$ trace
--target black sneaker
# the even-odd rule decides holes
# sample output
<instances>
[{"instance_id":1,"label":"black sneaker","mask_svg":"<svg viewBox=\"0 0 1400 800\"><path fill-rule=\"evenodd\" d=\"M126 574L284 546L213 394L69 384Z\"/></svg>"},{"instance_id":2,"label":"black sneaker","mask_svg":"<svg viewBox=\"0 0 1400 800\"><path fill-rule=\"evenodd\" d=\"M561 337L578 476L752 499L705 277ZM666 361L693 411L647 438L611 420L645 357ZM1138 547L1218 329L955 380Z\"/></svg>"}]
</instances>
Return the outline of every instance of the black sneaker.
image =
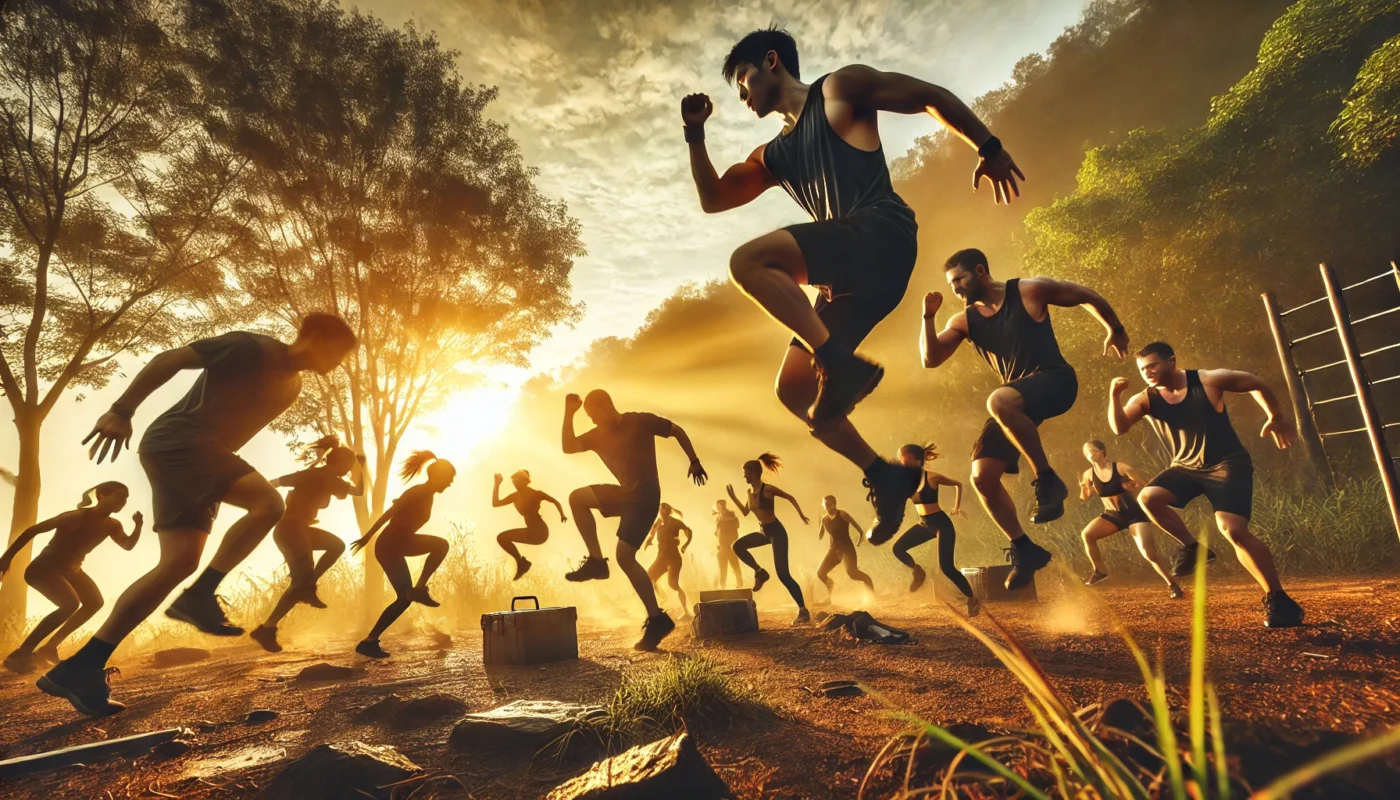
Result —
<instances>
[{"instance_id":1,"label":"black sneaker","mask_svg":"<svg viewBox=\"0 0 1400 800\"><path fill-rule=\"evenodd\" d=\"M896 535L903 520L907 502L918 486L921 475L920 468L885 462L875 470L874 475L863 480L863 485L869 489L867 500L873 504L876 517L865 537L874 545L884 544Z\"/></svg>"},{"instance_id":2,"label":"black sneaker","mask_svg":"<svg viewBox=\"0 0 1400 800\"><path fill-rule=\"evenodd\" d=\"M259 626L249 633L249 637L257 643L266 651L272 653L282 652L283 648L277 640L277 630L275 627Z\"/></svg>"},{"instance_id":3,"label":"black sneaker","mask_svg":"<svg viewBox=\"0 0 1400 800\"><path fill-rule=\"evenodd\" d=\"M1263 604L1265 608L1265 626L1269 628L1284 628L1302 626L1304 617L1304 611L1296 602L1283 591L1268 592L1263 599Z\"/></svg>"},{"instance_id":4,"label":"black sneaker","mask_svg":"<svg viewBox=\"0 0 1400 800\"><path fill-rule=\"evenodd\" d=\"M573 582L581 582L598 579L607 579L610 573L607 558L596 558L589 556L584 559L576 570L565 574L566 580Z\"/></svg>"},{"instance_id":5,"label":"black sneaker","mask_svg":"<svg viewBox=\"0 0 1400 800\"><path fill-rule=\"evenodd\" d=\"M1006 590L1015 590L1025 587L1032 582L1034 573L1048 565L1053 557L1051 551L1030 542L1027 546L1011 548L1011 562L1013 567L1004 584Z\"/></svg>"},{"instance_id":6,"label":"black sneaker","mask_svg":"<svg viewBox=\"0 0 1400 800\"><path fill-rule=\"evenodd\" d=\"M675 630L675 623L666 612L661 611L654 615L649 617L644 624L642 638L634 645L634 649L640 651L655 651L663 639Z\"/></svg>"},{"instance_id":7,"label":"black sneaker","mask_svg":"<svg viewBox=\"0 0 1400 800\"><path fill-rule=\"evenodd\" d=\"M203 632L211 635L228 637L241 636L245 632L243 628L230 623L223 610L221 598L211 594L196 593L187 589L164 611L167 617L191 624Z\"/></svg>"},{"instance_id":8,"label":"black sneaker","mask_svg":"<svg viewBox=\"0 0 1400 800\"><path fill-rule=\"evenodd\" d=\"M522 556L517 559L516 566L516 571L512 580L517 581L523 577L530 569L532 564L529 560Z\"/></svg>"},{"instance_id":9,"label":"black sneaker","mask_svg":"<svg viewBox=\"0 0 1400 800\"><path fill-rule=\"evenodd\" d=\"M419 586L413 588L410 593L410 599L414 602L429 607L439 607L441 604L429 594L429 589L425 586Z\"/></svg>"},{"instance_id":10,"label":"black sneaker","mask_svg":"<svg viewBox=\"0 0 1400 800\"><path fill-rule=\"evenodd\" d=\"M1199 546L1199 542L1194 542L1189 545L1181 547L1174 557L1171 572L1172 576L1177 577L1189 576L1194 573ZM1215 561L1217 557L1213 550L1209 550L1206 559L1208 564Z\"/></svg>"},{"instance_id":11,"label":"black sneaker","mask_svg":"<svg viewBox=\"0 0 1400 800\"><path fill-rule=\"evenodd\" d=\"M917 592L925 582L927 576L925 571L919 566L915 565L912 569L913 575L909 591L912 593Z\"/></svg>"},{"instance_id":12,"label":"black sneaker","mask_svg":"<svg viewBox=\"0 0 1400 800\"><path fill-rule=\"evenodd\" d=\"M120 672L115 668L73 668L64 663L59 663L38 680L36 686L47 694L67 700L81 713L95 717L106 716L124 710L126 706L110 699L109 681L111 676Z\"/></svg>"},{"instance_id":13,"label":"black sneaker","mask_svg":"<svg viewBox=\"0 0 1400 800\"><path fill-rule=\"evenodd\" d=\"M808 415L813 425L847 417L858 402L873 391L882 379L884 372L882 367L858 355L852 354L834 359L831 363L819 363L813 358L818 384L816 399L808 411Z\"/></svg>"},{"instance_id":14,"label":"black sneaker","mask_svg":"<svg viewBox=\"0 0 1400 800\"><path fill-rule=\"evenodd\" d=\"M1084 586L1094 586L1107 580L1109 576L1105 573L1094 570L1088 578L1084 582Z\"/></svg>"},{"instance_id":15,"label":"black sneaker","mask_svg":"<svg viewBox=\"0 0 1400 800\"><path fill-rule=\"evenodd\" d=\"M382 648L378 640L367 640L362 641L356 645L355 650L358 653L367 657L378 659L382 659L390 657L390 653Z\"/></svg>"},{"instance_id":16,"label":"black sneaker","mask_svg":"<svg viewBox=\"0 0 1400 800\"><path fill-rule=\"evenodd\" d=\"M1054 471L1050 471L1032 482L1035 492L1036 507L1031 516L1031 521L1036 524L1044 524L1060 518L1064 513L1064 503L1068 496L1068 488Z\"/></svg>"},{"instance_id":17,"label":"black sneaker","mask_svg":"<svg viewBox=\"0 0 1400 800\"><path fill-rule=\"evenodd\" d=\"M1175 600L1184 599L1185 595L1183 590L1179 585L1173 584L1170 587L1170 599Z\"/></svg>"},{"instance_id":18,"label":"black sneaker","mask_svg":"<svg viewBox=\"0 0 1400 800\"><path fill-rule=\"evenodd\" d=\"M792 623L793 626L810 623L811 619L810 614L807 608L803 607L798 612Z\"/></svg>"},{"instance_id":19,"label":"black sneaker","mask_svg":"<svg viewBox=\"0 0 1400 800\"><path fill-rule=\"evenodd\" d=\"M968 597L966 601L967 605L967 616L970 618L978 616L981 610L981 602L974 596L972 597Z\"/></svg>"},{"instance_id":20,"label":"black sneaker","mask_svg":"<svg viewBox=\"0 0 1400 800\"><path fill-rule=\"evenodd\" d=\"M769 578L770 576L765 570L759 569L756 573L754 583L752 590L755 593L761 590Z\"/></svg>"}]
</instances>

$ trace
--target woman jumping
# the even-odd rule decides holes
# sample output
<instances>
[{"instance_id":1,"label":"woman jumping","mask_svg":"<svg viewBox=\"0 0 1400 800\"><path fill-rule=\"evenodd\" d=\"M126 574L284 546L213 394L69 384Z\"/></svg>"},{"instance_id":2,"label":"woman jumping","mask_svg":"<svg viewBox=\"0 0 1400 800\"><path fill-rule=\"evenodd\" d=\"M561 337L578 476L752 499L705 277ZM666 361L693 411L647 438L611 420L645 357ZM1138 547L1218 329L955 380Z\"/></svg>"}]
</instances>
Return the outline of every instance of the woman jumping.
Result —
<instances>
[{"instance_id":1,"label":"woman jumping","mask_svg":"<svg viewBox=\"0 0 1400 800\"><path fill-rule=\"evenodd\" d=\"M1084 585L1093 586L1107 579L1098 542L1123 530L1129 530L1142 555L1168 584L1172 600L1184 597L1184 592L1171 575L1169 568L1159 558L1155 550L1149 520L1132 493L1143 486L1143 481L1130 464L1107 461L1105 444L1094 439L1083 446L1084 454L1091 467L1083 473L1080 483L1080 499L1087 500L1096 493L1102 500L1105 511L1089 523L1081 533L1085 549L1092 565L1092 572Z\"/></svg>"},{"instance_id":2,"label":"woman jumping","mask_svg":"<svg viewBox=\"0 0 1400 800\"><path fill-rule=\"evenodd\" d=\"M898 560L911 568L914 574L909 591L917 591L926 580L926 573L914 560L908 551L934 538L938 539L938 561L940 570L967 599L967 612L970 617L980 612L980 603L976 598L968 581L955 564L956 533L950 516L941 509L939 502L939 486L954 486L954 504L952 516L966 517L961 508L963 484L928 468L927 464L940 456L935 445L908 444L900 448L899 459L905 466L922 468L922 476L912 498L921 521L904 532L894 546L893 553Z\"/></svg>"},{"instance_id":3,"label":"woman jumping","mask_svg":"<svg viewBox=\"0 0 1400 800\"><path fill-rule=\"evenodd\" d=\"M681 513L666 503L661 503L659 509L659 518L653 526L643 547L649 546L653 538L657 540L658 554L656 559L648 570L648 574L654 586L662 575L667 575L670 588L677 593L683 612L683 617L690 615L684 592L680 587L679 580L682 564L682 555L689 547L693 539L693 531L681 520ZM687 538L684 544L680 544L679 535L683 530Z\"/></svg>"},{"instance_id":4,"label":"woman jumping","mask_svg":"<svg viewBox=\"0 0 1400 800\"><path fill-rule=\"evenodd\" d=\"M58 645L96 613L105 604L96 583L82 569L84 557L109 537L128 552L136 546L142 527L142 514L138 511L132 515L134 527L130 535L125 534L122 524L111 516L126 506L129 492L123 483L112 481L102 483L84 493L78 508L33 525L23 531L0 557L0 578L9 571L15 554L38 535L50 531L55 532L51 541L29 564L24 573L26 583L56 605L56 609L41 619L22 644L3 661L6 668L19 673L29 672L40 662L52 664L59 662Z\"/></svg>"},{"instance_id":5,"label":"woman jumping","mask_svg":"<svg viewBox=\"0 0 1400 800\"><path fill-rule=\"evenodd\" d=\"M540 514L541 503L548 502L557 507L561 523L567 522L567 518L559 501L551 496L530 486L531 477L527 470L520 470L510 475L515 491L503 499L498 493L503 480L502 474L495 473L492 502L494 508L512 504L525 521L525 527L508 530L498 535L497 541L501 548L516 561L516 570L513 580L518 580L528 572L532 565L517 549L517 544L541 545L548 541L549 529Z\"/></svg>"},{"instance_id":6,"label":"woman jumping","mask_svg":"<svg viewBox=\"0 0 1400 800\"><path fill-rule=\"evenodd\" d=\"M726 585L729 572L733 572L736 588L742 585L741 567L733 548L739 536L740 516L729 508L725 499L718 499L712 511L716 521L717 555L719 571L719 582L721 589Z\"/></svg>"},{"instance_id":7,"label":"woman jumping","mask_svg":"<svg viewBox=\"0 0 1400 800\"><path fill-rule=\"evenodd\" d=\"M283 649L277 639L277 625L300 602L316 608L326 608L317 593L317 582L343 554L346 546L341 538L315 526L318 511L328 508L331 498L363 495L364 458L343 445L331 434L314 443L312 448L321 452L316 463L304 470L274 479L271 486L292 488L285 501L285 512L273 531L273 539L286 561L289 571L289 584L265 622L248 635L268 652L279 652ZM347 483L343 478L354 470L353 483ZM313 562L313 553L318 551L323 554Z\"/></svg>"},{"instance_id":8,"label":"woman jumping","mask_svg":"<svg viewBox=\"0 0 1400 800\"><path fill-rule=\"evenodd\" d=\"M367 533L351 545L352 554L357 553L367 545L382 526L385 531L375 544L374 554L395 592L395 598L385 609L366 638L355 647L356 652L372 658L385 658L391 655L380 646L380 635L415 602L432 608L441 605L428 593L427 582L443 561L448 551L448 542L440 537L416 533L430 518L435 497L451 485L456 475L455 466L426 450L412 452L402 465L400 475L405 482L415 477L426 467L426 482L409 487L374 524ZM427 555L416 585L411 580L407 557Z\"/></svg>"},{"instance_id":9,"label":"woman jumping","mask_svg":"<svg viewBox=\"0 0 1400 800\"><path fill-rule=\"evenodd\" d=\"M794 625L809 622L810 618L800 587L789 572L789 542L786 530L775 514L775 498L783 498L790 501L804 524L810 523L793 496L774 486L763 483L762 476L764 468L775 473L781 468L781 460L773 453L765 453L743 465L743 476L749 488L747 504L738 499L731 485L727 486L730 499L745 516L752 512L760 523L761 531L750 533L738 539L733 548L738 559L755 571L753 591L758 592L769 578L768 573L760 567L750 551L754 548L772 544L774 565L778 577L798 606L798 613L793 621Z\"/></svg>"},{"instance_id":10,"label":"woman jumping","mask_svg":"<svg viewBox=\"0 0 1400 800\"><path fill-rule=\"evenodd\" d=\"M828 575L835 567L844 563L846 572L850 579L865 584L867 590L873 594L873 583L869 575L858 569L856 548L859 542L853 543L850 530L853 525L858 534L862 527L847 511L837 509L835 496L828 495L823 498L824 514L820 520L819 541L825 533L829 541L829 550L817 570L817 577L827 590L827 602L830 602L834 583Z\"/></svg>"}]
</instances>

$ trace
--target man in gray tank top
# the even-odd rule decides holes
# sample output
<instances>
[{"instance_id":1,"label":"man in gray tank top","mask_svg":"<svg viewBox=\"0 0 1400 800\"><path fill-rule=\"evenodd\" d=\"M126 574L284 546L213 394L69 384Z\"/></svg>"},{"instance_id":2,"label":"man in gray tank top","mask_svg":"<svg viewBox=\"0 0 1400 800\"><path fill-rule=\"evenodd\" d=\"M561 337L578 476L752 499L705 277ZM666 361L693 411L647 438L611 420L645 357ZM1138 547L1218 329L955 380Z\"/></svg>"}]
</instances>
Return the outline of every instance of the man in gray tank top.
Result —
<instances>
[{"instance_id":1,"label":"man in gray tank top","mask_svg":"<svg viewBox=\"0 0 1400 800\"><path fill-rule=\"evenodd\" d=\"M730 52L723 67L724 78L738 86L740 100L760 118L776 113L786 122L782 133L721 174L714 168L704 143L704 125L713 108L704 94L687 95L681 108L692 173L704 212L715 213L746 205L771 187L782 186L812 219L762 236L741 246L731 257L730 274L737 286L794 335L780 369L775 388L781 403L811 427L814 436L864 470L877 515L868 536L873 543L885 542L899 530L907 500L919 478L919 472L881 459L847 419L856 404L877 387L883 368L855 353L861 341L901 302L916 260L916 226L913 212L893 190L877 126L877 112L932 115L979 152L980 161L973 174L975 188L985 175L993 186L998 204L1019 194L1016 178L1024 179L1013 160L972 111L949 91L914 78L858 65L845 66L809 84L801 83L796 43L784 30L768 29L747 34ZM808 301L803 284L821 290L814 306Z\"/></svg>"},{"instance_id":2,"label":"man in gray tank top","mask_svg":"<svg viewBox=\"0 0 1400 800\"><path fill-rule=\"evenodd\" d=\"M1225 403L1226 393L1250 394L1268 416L1259 436L1271 437L1280 450L1291 446L1297 431L1293 423L1280 408L1275 394L1257 375L1235 370L1179 370L1173 349L1166 342L1153 342L1136 353L1137 366L1148 387L1122 404L1120 399L1129 381L1120 377L1111 382L1108 414L1111 430L1122 436L1139 421L1146 418L1172 452L1171 466L1150 481L1137 498L1151 521L1184 545L1172 569L1175 575L1191 574L1200 548L1176 510L1203 495L1211 504L1218 529L1230 541L1240 561L1264 591L1265 625L1272 628L1301 626L1304 611L1283 589L1269 548L1250 531L1253 479L1252 459L1232 426Z\"/></svg>"},{"instance_id":3,"label":"man in gray tank top","mask_svg":"<svg viewBox=\"0 0 1400 800\"><path fill-rule=\"evenodd\" d=\"M1003 474L1018 472L1019 455L1024 454L1035 471L1034 487L1037 507L1030 520L1040 525L1062 517L1068 488L1050 467L1037 427L1045 420L1066 413L1076 400L1078 384L1074 370L1061 355L1050 318L1050 307L1085 307L1106 330L1104 355L1125 356L1129 337L1109 303L1094 290L1071 282L1042 277L998 281L991 279L986 256L980 250L966 249L953 254L945 264L945 277L966 308L953 315L940 333L935 317L943 302L940 292L927 293L921 339L922 364L931 369L943 364L966 339L1004 382L988 399L989 416L972 451L972 484L984 507L1011 541L1013 568L1005 583L1012 590L1029 584L1034 572L1049 564L1051 552L1031 541L1022 529L1016 505L1002 483Z\"/></svg>"}]
</instances>

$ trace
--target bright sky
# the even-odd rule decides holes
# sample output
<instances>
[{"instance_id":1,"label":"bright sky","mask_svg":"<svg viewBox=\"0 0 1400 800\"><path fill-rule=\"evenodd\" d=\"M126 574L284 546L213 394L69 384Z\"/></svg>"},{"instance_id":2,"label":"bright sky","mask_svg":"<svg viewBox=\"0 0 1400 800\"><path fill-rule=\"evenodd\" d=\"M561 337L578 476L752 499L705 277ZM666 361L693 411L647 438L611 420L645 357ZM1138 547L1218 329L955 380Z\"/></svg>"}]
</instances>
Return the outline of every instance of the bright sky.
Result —
<instances>
[{"instance_id":1,"label":"bright sky","mask_svg":"<svg viewBox=\"0 0 1400 800\"><path fill-rule=\"evenodd\" d=\"M573 331L562 331L536 352L532 370L555 369L580 355L598 336L630 336L650 310L682 283L724 277L730 251L749 238L805 217L778 189L744 209L710 217L701 213L690 178L678 111L680 97L699 90L710 94L716 106L706 140L720 170L778 132L780 121L754 119L718 74L725 53L742 34L776 20L797 37L806 81L851 62L908 73L948 87L968 101L1006 81L1017 59L1046 48L1063 29L1077 22L1086 0L818 0L655 2L620 0L367 0L358 6L396 26L413 22L459 52L459 69L466 80L501 88L490 113L511 128L546 195L564 199L581 224L589 255L575 264L573 294L587 305L586 315ZM134 456L126 455L114 466L90 465L78 443L133 372L106 389L59 403L45 429L43 517L74 507L84 489L103 480L124 480L132 490L131 510L150 508L148 487ZM496 386L471 394L409 436L405 448L428 446L449 431L457 451L491 434L509 415L510 386L522 378L506 370ZM105 545L89 558L88 567L109 599L156 559L155 536L146 536L132 554ZM887 159L893 160L936 126L930 118L884 116L880 122ZM296 467L280 437L264 432L242 451L243 457L271 478ZM465 517L489 525L516 521L510 509L489 510L481 488L457 485L443 497ZM189 386L191 374L152 396L136 416L137 433ZM341 502L320 516L330 530L353 531L353 513ZM246 566L267 575L278 561L277 551L268 540ZM14 429L0 431L0 464L15 465L17 446ZM12 494L0 485L0 510L8 518ZM36 594L30 611L49 607ZM216 532L233 519L225 512ZM962 183L946 191L970 192Z\"/></svg>"}]
</instances>

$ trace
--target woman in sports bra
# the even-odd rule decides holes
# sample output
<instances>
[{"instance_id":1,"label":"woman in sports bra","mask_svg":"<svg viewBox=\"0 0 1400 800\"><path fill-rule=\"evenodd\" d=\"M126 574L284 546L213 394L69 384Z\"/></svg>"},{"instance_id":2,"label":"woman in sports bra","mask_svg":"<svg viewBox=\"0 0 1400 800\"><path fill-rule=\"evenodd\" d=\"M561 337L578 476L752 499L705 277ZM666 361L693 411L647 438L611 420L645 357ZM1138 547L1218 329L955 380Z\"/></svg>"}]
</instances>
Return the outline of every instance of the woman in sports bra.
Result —
<instances>
[{"instance_id":1,"label":"woman in sports bra","mask_svg":"<svg viewBox=\"0 0 1400 800\"><path fill-rule=\"evenodd\" d=\"M953 486L954 490L953 516L966 517L961 508L963 484L928 468L928 463L939 457L936 446L932 444L924 445L908 444L900 448L899 457L904 466L921 468L922 473L917 489L911 497L921 520L902 534L892 549L895 557L914 571L910 591L916 592L925 582L926 574L908 551L933 539L938 539L938 562L940 570L966 598L968 616L976 616L980 610L980 603L976 598L968 581L955 564L956 533L949 514L943 511L939 503L939 486Z\"/></svg>"},{"instance_id":2,"label":"woman in sports bra","mask_svg":"<svg viewBox=\"0 0 1400 800\"><path fill-rule=\"evenodd\" d=\"M760 567L750 550L772 544L775 572L798 606L798 612L792 624L806 623L811 620L800 587L791 575L789 567L789 542L786 530L775 514L775 498L783 498L790 501L805 525L810 522L793 496L776 487L762 481L763 469L776 473L782 465L779 457L771 453L764 453L756 459L746 462L743 467L743 474L748 487L747 503L738 499L731 484L726 487L731 500L745 517L752 512L760 524L760 532L749 533L738 539L733 548L738 559L755 571L754 592L758 592L769 578L768 573Z\"/></svg>"},{"instance_id":3,"label":"woman in sports bra","mask_svg":"<svg viewBox=\"0 0 1400 800\"><path fill-rule=\"evenodd\" d=\"M668 578L668 585L678 595L683 617L690 616L689 607L679 581L683 554L693 541L693 531L681 520L681 513L665 502L659 505L659 516L643 545L644 550L655 538L658 548L658 556L647 571L655 589L659 578L665 574ZM683 530L686 536L685 544L680 544L680 534Z\"/></svg>"},{"instance_id":4,"label":"woman in sports bra","mask_svg":"<svg viewBox=\"0 0 1400 800\"><path fill-rule=\"evenodd\" d=\"M839 565L844 564L846 573L850 579L864 584L868 592L873 596L874 591L872 578L858 568L858 560L856 549L862 539L860 525L849 512L838 508L836 498L831 494L823 498L823 515L819 521L819 540L825 536L829 542L829 549L817 571L817 578L827 589L827 602L830 602L834 584L828 574ZM850 532L854 527L857 537L854 542Z\"/></svg>"},{"instance_id":5,"label":"woman in sports bra","mask_svg":"<svg viewBox=\"0 0 1400 800\"><path fill-rule=\"evenodd\" d=\"M740 518L727 504L723 498L715 502L713 512L716 522L717 555L719 572L719 584L722 589L727 582L728 575L732 570L736 588L743 584L740 563L732 548L739 537Z\"/></svg>"},{"instance_id":6,"label":"woman in sports bra","mask_svg":"<svg viewBox=\"0 0 1400 800\"><path fill-rule=\"evenodd\" d=\"M515 560L516 568L513 580L518 580L528 572L533 564L518 551L517 544L541 545L548 540L549 530L540 513L540 505L547 502L556 506L562 523L568 522L560 501L531 486L531 478L528 470L519 470L511 475L511 481L516 491L502 499L499 494L503 478L499 473L494 475L492 506L499 507L512 504L525 521L525 527L505 531L497 536L498 545Z\"/></svg>"},{"instance_id":7,"label":"woman in sports bra","mask_svg":"<svg viewBox=\"0 0 1400 800\"><path fill-rule=\"evenodd\" d=\"M1094 440L1083 445L1083 452L1090 465L1080 478L1080 500L1087 500L1096 495L1102 499L1104 511L1084 528L1081 534L1086 552L1092 564L1092 572L1084 584L1092 586L1108 579L1098 542L1125 529L1130 531L1142 555L1168 584L1172 599L1181 599L1185 594L1172 577L1168 568L1158 557L1152 538L1150 522L1132 493L1143 486L1143 481L1130 464L1119 462L1109 462L1106 457L1106 447L1102 441Z\"/></svg>"}]
</instances>

